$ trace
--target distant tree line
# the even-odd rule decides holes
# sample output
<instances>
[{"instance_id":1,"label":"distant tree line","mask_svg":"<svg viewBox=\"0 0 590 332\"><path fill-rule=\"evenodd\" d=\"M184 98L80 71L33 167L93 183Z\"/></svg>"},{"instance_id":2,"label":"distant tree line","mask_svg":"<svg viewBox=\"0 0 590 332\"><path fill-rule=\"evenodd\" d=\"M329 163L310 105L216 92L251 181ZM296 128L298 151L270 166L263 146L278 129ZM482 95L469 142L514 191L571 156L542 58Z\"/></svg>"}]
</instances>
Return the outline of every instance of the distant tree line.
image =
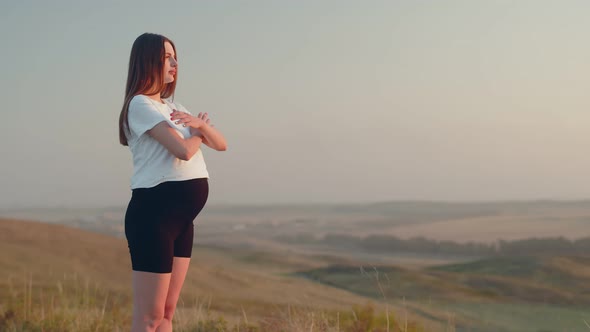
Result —
<instances>
[{"instance_id":1,"label":"distant tree line","mask_svg":"<svg viewBox=\"0 0 590 332\"><path fill-rule=\"evenodd\" d=\"M399 253L430 254L482 256L517 255L553 255L558 254L562 255L590 254L590 237L573 240L562 237L540 238L530 238L510 241L500 240L493 243L477 243L473 242L461 243L450 241L441 241L419 237L408 239L401 239L394 236L382 235L372 235L363 237L345 234L328 234L322 237L317 237L311 234L297 234L299 235L280 236L276 239L295 244L319 245L345 249L360 249L367 252L378 253L394 252Z\"/></svg>"}]
</instances>

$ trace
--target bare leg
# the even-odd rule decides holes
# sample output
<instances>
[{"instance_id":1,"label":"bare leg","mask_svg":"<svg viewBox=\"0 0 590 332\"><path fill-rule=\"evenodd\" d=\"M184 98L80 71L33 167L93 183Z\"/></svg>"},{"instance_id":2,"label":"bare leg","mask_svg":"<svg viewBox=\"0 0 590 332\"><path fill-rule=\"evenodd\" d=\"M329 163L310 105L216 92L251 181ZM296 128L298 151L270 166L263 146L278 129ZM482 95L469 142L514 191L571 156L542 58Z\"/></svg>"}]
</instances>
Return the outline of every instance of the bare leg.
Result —
<instances>
[{"instance_id":1,"label":"bare leg","mask_svg":"<svg viewBox=\"0 0 590 332\"><path fill-rule=\"evenodd\" d=\"M164 317L166 299L171 277L171 273L155 273L139 271L133 271L132 277L133 281L133 319L131 332L154 332L162 322Z\"/></svg>"},{"instance_id":2,"label":"bare leg","mask_svg":"<svg viewBox=\"0 0 590 332\"><path fill-rule=\"evenodd\" d=\"M172 332L172 322L174 314L180 294L188 269L190 261L190 258L184 257L174 257L173 264L172 273L165 303L163 320L156 331L159 332Z\"/></svg>"}]
</instances>

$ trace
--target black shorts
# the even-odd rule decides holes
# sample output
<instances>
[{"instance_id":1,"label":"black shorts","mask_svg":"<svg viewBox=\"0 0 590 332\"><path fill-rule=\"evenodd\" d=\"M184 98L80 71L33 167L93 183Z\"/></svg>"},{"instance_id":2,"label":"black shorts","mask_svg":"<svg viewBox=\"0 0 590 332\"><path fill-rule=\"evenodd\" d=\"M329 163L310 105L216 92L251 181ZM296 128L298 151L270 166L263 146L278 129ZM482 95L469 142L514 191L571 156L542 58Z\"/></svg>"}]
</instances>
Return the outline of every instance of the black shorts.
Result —
<instances>
[{"instance_id":1,"label":"black shorts","mask_svg":"<svg viewBox=\"0 0 590 332\"><path fill-rule=\"evenodd\" d=\"M171 273L173 257L191 257L193 241L194 227L193 221L202 209L207 201L209 188L207 177L183 181L173 181L165 182L151 188L142 188L134 189L125 216L125 234L128 242L133 270L160 273Z\"/></svg>"}]
</instances>

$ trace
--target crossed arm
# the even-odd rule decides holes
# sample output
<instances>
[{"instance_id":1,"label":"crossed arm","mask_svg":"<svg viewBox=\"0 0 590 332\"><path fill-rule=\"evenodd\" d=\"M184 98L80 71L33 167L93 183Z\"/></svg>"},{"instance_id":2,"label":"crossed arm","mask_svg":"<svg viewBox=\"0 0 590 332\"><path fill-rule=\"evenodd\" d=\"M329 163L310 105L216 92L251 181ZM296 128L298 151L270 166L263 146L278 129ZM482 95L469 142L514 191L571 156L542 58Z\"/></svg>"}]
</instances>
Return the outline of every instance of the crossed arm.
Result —
<instances>
[{"instance_id":1,"label":"crossed arm","mask_svg":"<svg viewBox=\"0 0 590 332\"><path fill-rule=\"evenodd\" d=\"M209 123L207 113L201 113L196 117L184 112L174 111L171 115L171 120L189 127L191 132L192 136L188 138L181 138L175 130L163 120L147 132L151 136L166 148L171 153L176 157L182 160L190 160L203 144L208 146L217 151L224 151L228 148L226 141L222 134Z\"/></svg>"}]
</instances>

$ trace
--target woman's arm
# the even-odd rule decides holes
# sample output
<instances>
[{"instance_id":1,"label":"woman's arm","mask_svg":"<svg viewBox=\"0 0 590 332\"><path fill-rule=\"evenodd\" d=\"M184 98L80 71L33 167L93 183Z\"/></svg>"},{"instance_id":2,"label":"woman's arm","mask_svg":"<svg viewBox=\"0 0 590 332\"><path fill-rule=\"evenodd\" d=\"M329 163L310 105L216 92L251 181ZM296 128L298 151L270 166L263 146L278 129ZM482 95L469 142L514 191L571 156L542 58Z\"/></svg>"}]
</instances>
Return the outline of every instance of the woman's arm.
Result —
<instances>
[{"instance_id":1,"label":"woman's arm","mask_svg":"<svg viewBox=\"0 0 590 332\"><path fill-rule=\"evenodd\" d=\"M193 136L185 139L179 136L176 130L171 127L164 120L148 131L148 134L161 144L171 153L178 158L186 161L190 160L199 149L202 142L202 138L198 136Z\"/></svg>"},{"instance_id":2,"label":"woman's arm","mask_svg":"<svg viewBox=\"0 0 590 332\"><path fill-rule=\"evenodd\" d=\"M227 148L227 144L225 139L221 132L216 129L211 125L209 123L208 113L199 113L197 117L187 113L179 111L173 111L171 114L171 120L178 124L191 127L191 134L195 128L203 137L203 142L208 146L218 151L225 151Z\"/></svg>"},{"instance_id":3,"label":"woman's arm","mask_svg":"<svg viewBox=\"0 0 590 332\"><path fill-rule=\"evenodd\" d=\"M204 137L203 142L208 146L218 151L227 151L227 144L225 139L221 133L211 125L206 124L199 128L199 130Z\"/></svg>"}]
</instances>

